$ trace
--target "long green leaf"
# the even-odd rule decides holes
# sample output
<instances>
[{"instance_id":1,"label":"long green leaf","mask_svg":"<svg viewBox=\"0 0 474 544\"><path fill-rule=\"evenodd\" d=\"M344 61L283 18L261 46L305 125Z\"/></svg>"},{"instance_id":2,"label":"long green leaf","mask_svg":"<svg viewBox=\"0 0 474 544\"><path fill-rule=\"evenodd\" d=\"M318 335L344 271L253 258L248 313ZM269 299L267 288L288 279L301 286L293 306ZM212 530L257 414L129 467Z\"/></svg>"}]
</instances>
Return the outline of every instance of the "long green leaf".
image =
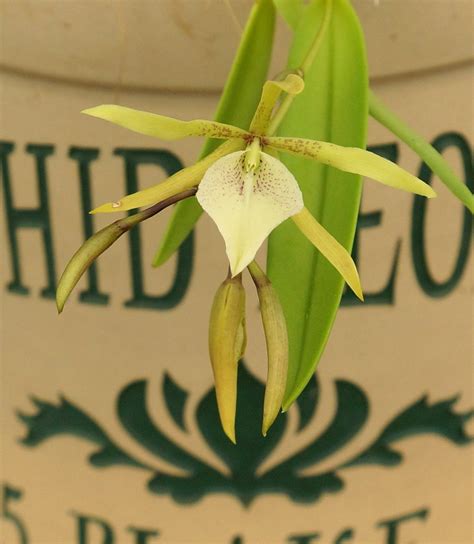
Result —
<instances>
[{"instance_id":1,"label":"long green leaf","mask_svg":"<svg viewBox=\"0 0 474 544\"><path fill-rule=\"evenodd\" d=\"M280 134L287 136L295 136L327 141L346 146L365 147L368 110L368 83L364 41L358 20L348 0L334 0L331 22L315 62L305 77L305 91L296 98L280 128ZM303 389L311 377L321 357L335 318L343 289L343 281L340 275L324 257L316 251L297 229L293 222L287 221L270 236L268 259L268 273L281 298L288 326L290 353L288 380L283 406L286 410ZM342 172L321 164L308 162L301 158L281 155L282 159L298 180L303 192L306 206L323 226L349 251L352 246L359 208L361 185L359 176ZM307 8L297 30L290 54L288 67L292 68L300 64L322 21L325 2L313 1Z\"/></svg>"},{"instance_id":2,"label":"long green leaf","mask_svg":"<svg viewBox=\"0 0 474 544\"><path fill-rule=\"evenodd\" d=\"M278 13L294 31L298 25L298 23L303 15L306 7L302 0L274 0L275 7Z\"/></svg>"},{"instance_id":3,"label":"long green leaf","mask_svg":"<svg viewBox=\"0 0 474 544\"><path fill-rule=\"evenodd\" d=\"M216 121L230 124L244 129L248 128L259 101L263 85L266 79L272 50L275 19L275 12L272 0L259 0L252 9L242 36L236 56L217 109L215 116ZM191 232L202 213L202 209L194 196L178 204L175 208L162 241L153 260L153 266L160 266L172 255ZM199 155L201 159L214 150L218 144L217 140L208 139Z\"/></svg>"}]
</instances>

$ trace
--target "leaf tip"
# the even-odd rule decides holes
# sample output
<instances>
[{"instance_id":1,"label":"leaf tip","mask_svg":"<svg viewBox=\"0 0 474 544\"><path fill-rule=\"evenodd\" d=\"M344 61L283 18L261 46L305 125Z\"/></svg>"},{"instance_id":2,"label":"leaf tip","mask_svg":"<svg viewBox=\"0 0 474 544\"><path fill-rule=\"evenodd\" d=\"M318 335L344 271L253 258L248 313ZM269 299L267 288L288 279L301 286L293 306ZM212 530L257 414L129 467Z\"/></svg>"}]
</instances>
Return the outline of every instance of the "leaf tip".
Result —
<instances>
[{"instance_id":1,"label":"leaf tip","mask_svg":"<svg viewBox=\"0 0 474 544\"><path fill-rule=\"evenodd\" d=\"M157 268L161 266L167 259L164 259L164 242L163 239L156 251L152 259L152 263L151 264L153 268Z\"/></svg>"},{"instance_id":2,"label":"leaf tip","mask_svg":"<svg viewBox=\"0 0 474 544\"><path fill-rule=\"evenodd\" d=\"M169 258L174 252L170 252L166 250L165 246L161 246L157 251L152 261L152 266L153 268L157 268L161 266L167 262Z\"/></svg>"}]
</instances>

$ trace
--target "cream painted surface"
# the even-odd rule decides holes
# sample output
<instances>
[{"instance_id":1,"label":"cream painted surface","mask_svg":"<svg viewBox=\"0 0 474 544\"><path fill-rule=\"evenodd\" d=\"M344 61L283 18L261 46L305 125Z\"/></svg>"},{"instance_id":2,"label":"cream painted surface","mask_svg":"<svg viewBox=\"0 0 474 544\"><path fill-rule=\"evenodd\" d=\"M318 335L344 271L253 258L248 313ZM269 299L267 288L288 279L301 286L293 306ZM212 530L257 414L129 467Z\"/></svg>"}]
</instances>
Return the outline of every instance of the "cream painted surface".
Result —
<instances>
[{"instance_id":1,"label":"cream painted surface","mask_svg":"<svg viewBox=\"0 0 474 544\"><path fill-rule=\"evenodd\" d=\"M223 85L245 20L252 4L251 0L0 0L1 34L0 65L7 70L98 85L116 86L120 84L131 88L217 90ZM465 62L473 58L472 31L473 4L470 0L356 0L354 4L363 24L368 44L369 63L373 77L388 76ZM286 57L290 35L284 23L278 25L275 57L271 73L281 71L281 59Z\"/></svg>"}]
</instances>

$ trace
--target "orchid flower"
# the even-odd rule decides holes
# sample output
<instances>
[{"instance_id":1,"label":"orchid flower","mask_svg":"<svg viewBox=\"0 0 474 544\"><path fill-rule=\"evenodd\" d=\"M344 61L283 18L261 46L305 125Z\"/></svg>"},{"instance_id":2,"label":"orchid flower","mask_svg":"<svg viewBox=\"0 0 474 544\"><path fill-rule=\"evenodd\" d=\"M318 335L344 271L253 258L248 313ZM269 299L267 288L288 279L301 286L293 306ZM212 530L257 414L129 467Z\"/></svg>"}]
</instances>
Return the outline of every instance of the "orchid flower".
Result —
<instances>
[{"instance_id":1,"label":"orchid flower","mask_svg":"<svg viewBox=\"0 0 474 544\"><path fill-rule=\"evenodd\" d=\"M303 79L297 73L290 73L284 80L268 81L264 84L262 95L248 130L217 122L202 120L184 121L115 105L104 105L85 110L86 114L109 121L136 132L167 140L175 140L190 136L201 136L226 140L216 150L194 165L183 169L159 184L98 207L90 213L124 211L150 205L143 211L112 223L88 239L69 261L58 285L56 301L59 313L82 275L94 260L128 230L172 204L195 194L201 206L215 222L224 239L230 266L229 276L219 288L214 298L209 329L209 347L215 382L217 403L223 429L231 441L235 443L235 420L237 393L237 368L246 346L245 315L245 294L240 273L247 267L257 289L268 354L268 374L265 392L262 431L264 436L277 416L282 405L288 369L288 338L284 313L276 291L254 258L262 243L279 224L291 218L300 230L336 269L359 298L363 299L359 275L350 254L305 208L303 195L293 174L278 158L278 152L294 154L349 172L372 178L387 185L428 197L436 196L431 187L393 163L363 149L343 147L331 143L298 138L272 136L292 99L304 89ZM282 91L287 96L277 105Z\"/></svg>"},{"instance_id":2,"label":"orchid flower","mask_svg":"<svg viewBox=\"0 0 474 544\"><path fill-rule=\"evenodd\" d=\"M280 94L297 95L304 89L304 81L299 75L291 73L283 81L266 81L260 101L248 130L217 122L204 120L185 121L115 105L103 105L88 109L84 113L116 124L136 132L166 140L175 140L191 136L201 136L226 140L219 148L199 162L178 172L160 184L124 197L120 201L103 204L91 213L117 212L155 204L197 186L196 198L202 207L215 222L224 239L232 277L236 276L250 264L264 241L279 224L291 217L300 230L338 271L359 298L363 298L359 277L354 263L349 253L311 214L304 206L304 199L296 179L284 164L278 160L278 152L288 153L317 161L340 170L372 178L386 185L431 198L436 196L431 187L394 163L366 150L340 146L332 143L299 138L271 136L268 132Z\"/></svg>"}]
</instances>

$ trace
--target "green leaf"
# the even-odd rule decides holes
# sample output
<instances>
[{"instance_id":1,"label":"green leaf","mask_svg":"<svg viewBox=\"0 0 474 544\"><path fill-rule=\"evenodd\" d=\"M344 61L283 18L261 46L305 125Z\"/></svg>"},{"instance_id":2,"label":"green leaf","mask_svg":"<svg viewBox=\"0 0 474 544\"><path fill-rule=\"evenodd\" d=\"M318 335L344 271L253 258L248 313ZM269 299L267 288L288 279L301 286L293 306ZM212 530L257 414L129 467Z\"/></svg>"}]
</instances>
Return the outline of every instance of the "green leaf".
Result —
<instances>
[{"instance_id":1,"label":"green leaf","mask_svg":"<svg viewBox=\"0 0 474 544\"><path fill-rule=\"evenodd\" d=\"M215 115L215 120L236 126L245 129L249 126L260 99L262 88L266 79L272 50L275 19L275 12L272 0L259 0L253 7L243 33L231 71L229 75ZM160 266L176 251L192 230L203 211L195 197L178 204L175 208L160 246L153 260L153 266ZM215 149L217 144L216 140L208 139L205 144L200 155L200 159L204 157Z\"/></svg>"},{"instance_id":2,"label":"green leaf","mask_svg":"<svg viewBox=\"0 0 474 544\"><path fill-rule=\"evenodd\" d=\"M368 102L368 86L365 47L361 28L348 0L333 0L333 11L331 21L315 62L306 75L304 92L296 98L280 128L281 134L331 142L340 145L365 148ZM284 410L296 399L312 376L324 350L339 306L343 285L341 276L298 230L292 221L286 221L270 236L268 258L268 273L280 296L288 326L290 353L288 379L284 402ZM352 246L359 208L361 186L360 177L294 156L282 156L283 161L296 177L303 191L306 206L320 223L350 252ZM308 6L297 30L290 54L288 68L295 68L301 63L323 19L325 3L316 1Z\"/></svg>"},{"instance_id":3,"label":"green leaf","mask_svg":"<svg viewBox=\"0 0 474 544\"><path fill-rule=\"evenodd\" d=\"M303 0L274 0L275 7L280 16L284 19L291 29L295 30L303 14L305 7Z\"/></svg>"}]
</instances>

